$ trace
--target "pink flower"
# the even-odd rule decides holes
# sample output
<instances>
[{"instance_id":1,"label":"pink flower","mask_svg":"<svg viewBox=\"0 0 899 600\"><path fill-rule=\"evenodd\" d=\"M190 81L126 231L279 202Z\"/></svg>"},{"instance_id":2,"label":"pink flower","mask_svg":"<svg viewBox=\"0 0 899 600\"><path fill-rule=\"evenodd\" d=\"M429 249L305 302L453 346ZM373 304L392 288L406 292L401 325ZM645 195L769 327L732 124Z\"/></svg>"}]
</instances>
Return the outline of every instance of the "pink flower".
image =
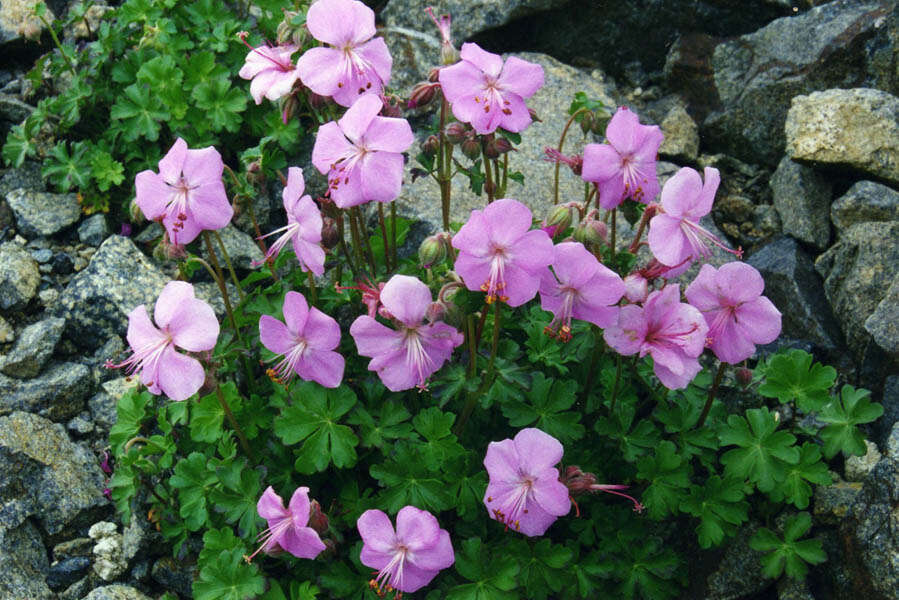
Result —
<instances>
[{"instance_id":1,"label":"pink flower","mask_svg":"<svg viewBox=\"0 0 899 600\"><path fill-rule=\"evenodd\" d=\"M357 521L357 528L364 543L360 556L361 563L379 571L373 583L380 596L395 590L405 593L414 592L426 585L443 569L451 566L454 562L454 553L448 532L440 527L438 521L430 512L406 505L397 513L395 530L388 516L380 510L370 509L364 512Z\"/></svg>"},{"instance_id":2,"label":"pink flower","mask_svg":"<svg viewBox=\"0 0 899 600\"><path fill-rule=\"evenodd\" d=\"M380 292L380 301L383 307L396 322L398 329L387 328L369 315L361 315L353 323L350 330L360 355L370 357L369 370L376 371L384 385L392 391L402 391L416 386L423 388L427 379L449 359L454 348L462 344L463 336L454 328L442 322L425 324L423 320L432 301L432 295L427 286L416 278L403 275L393 275Z\"/></svg>"},{"instance_id":3,"label":"pink flower","mask_svg":"<svg viewBox=\"0 0 899 600\"><path fill-rule=\"evenodd\" d=\"M649 282L643 274L638 271L627 275L623 280L625 288L625 296L630 303L641 303L645 301L648 295L649 287Z\"/></svg>"},{"instance_id":4,"label":"pink flower","mask_svg":"<svg viewBox=\"0 0 899 600\"><path fill-rule=\"evenodd\" d=\"M541 308L554 313L554 319L546 329L549 335L558 334L560 341L568 341L571 337L571 318L588 321L600 327L607 327L617 320L618 309L616 305L625 292L624 284L618 275L603 265L579 242L564 242L554 246L553 271L544 270L540 286Z\"/></svg>"},{"instance_id":5,"label":"pink flower","mask_svg":"<svg viewBox=\"0 0 899 600\"><path fill-rule=\"evenodd\" d=\"M453 114L462 122L470 123L478 134L492 133L499 127L512 132L518 132L527 128L532 120L524 100L531 97L544 84L544 74L541 66L515 57L508 58L504 64L501 56L483 50L476 43L463 43L460 54L462 61L439 70L439 80L446 99L451 103Z\"/></svg>"},{"instance_id":6,"label":"pink flower","mask_svg":"<svg viewBox=\"0 0 899 600\"><path fill-rule=\"evenodd\" d=\"M557 439L536 428L527 428L519 431L515 438L489 443L484 462L490 479L484 497L484 503L491 517L507 526L528 536L541 536L558 517L566 515L570 509L569 489L559 480L559 472L554 466L562 459L563 447Z\"/></svg>"},{"instance_id":7,"label":"pink flower","mask_svg":"<svg viewBox=\"0 0 899 600\"><path fill-rule=\"evenodd\" d=\"M703 265L696 279L687 287L685 294L690 304L701 311L709 327L707 344L722 362L736 364L752 356L755 351L755 345L769 343L775 340L781 331L781 314L769 299L761 295L764 288L764 281L758 271L750 265L740 262L730 262L717 269L707 264Z\"/></svg>"},{"instance_id":8,"label":"pink flower","mask_svg":"<svg viewBox=\"0 0 899 600\"><path fill-rule=\"evenodd\" d=\"M390 78L392 59L383 38L370 39L376 34L374 12L358 0L317 0L307 11L306 26L315 39L331 46L308 49L297 61L297 70L304 84L317 94L323 96L330 96L341 106L349 107L363 94L380 95Z\"/></svg>"},{"instance_id":9,"label":"pink flower","mask_svg":"<svg viewBox=\"0 0 899 600\"><path fill-rule=\"evenodd\" d=\"M711 256L711 251L706 244L707 241L729 252L740 255L740 250L734 251L727 248L722 241L699 224L699 220L710 212L720 180L719 170L707 166L704 171L705 179L704 184L696 170L684 166L665 184L661 197L661 211L651 219L648 240L651 251L659 262L670 267L682 267L684 271L691 260Z\"/></svg>"},{"instance_id":10,"label":"pink flower","mask_svg":"<svg viewBox=\"0 0 899 600\"><path fill-rule=\"evenodd\" d=\"M553 259L553 248L551 238L542 230L530 230L533 220L531 211L523 204L513 199L500 199L489 204L482 210L473 210L469 219L452 238L452 246L460 251L455 262L454 269L462 278L469 290L486 292L488 304L500 299L513 307L526 303L535 296L545 269Z\"/></svg>"},{"instance_id":11,"label":"pink flower","mask_svg":"<svg viewBox=\"0 0 899 600\"><path fill-rule=\"evenodd\" d=\"M328 122L319 128L312 154L312 163L323 174L327 174L330 196L338 207L346 208L370 201L389 202L398 196L401 188L404 162L402 153L410 147L414 139L409 123L404 119L377 116L383 106L381 99L372 95L365 95L350 107L340 120Z\"/></svg>"},{"instance_id":12,"label":"pink flower","mask_svg":"<svg viewBox=\"0 0 899 600\"><path fill-rule=\"evenodd\" d=\"M642 357L650 353L654 362L654 372L661 382L670 389L680 389L685 387L701 369L698 358L704 347L708 327L700 312L691 305L680 302L679 286L674 284L649 294L643 307L631 304L620 308L618 323L604 330L605 341L620 354L627 355L638 353Z\"/></svg>"},{"instance_id":13,"label":"pink flower","mask_svg":"<svg viewBox=\"0 0 899 600\"><path fill-rule=\"evenodd\" d=\"M283 306L284 322L264 314L259 321L260 340L265 347L276 354L284 357L275 367L274 372L281 380L287 380L295 373L305 380L314 381L325 387L335 388L339 386L343 376L345 362L343 357L333 349L338 346L340 339L340 328L335 320L314 307L309 307L305 298L301 293L290 291L286 294Z\"/></svg>"},{"instance_id":14,"label":"pink flower","mask_svg":"<svg viewBox=\"0 0 899 600\"><path fill-rule=\"evenodd\" d=\"M320 211L309 195L302 195L305 189L302 169L295 167L289 167L287 183L282 193L283 203L289 224L262 237L266 237L279 233L283 233L269 249L266 255L266 259L276 256L286 244L290 241L302 269L309 271L320 277L324 272L325 251L321 246L323 222Z\"/></svg>"},{"instance_id":15,"label":"pink flower","mask_svg":"<svg viewBox=\"0 0 899 600\"><path fill-rule=\"evenodd\" d=\"M211 307L205 302L195 298L193 286L187 282L171 281L164 287L157 300L154 311L155 326L150 320L145 305L138 305L129 315L127 339L134 354L120 364L106 364L110 368L126 367L129 374L140 372L141 381L153 395L163 393L171 399L178 401L185 400L197 392L204 383L205 373L200 361L174 351L176 346L191 352L210 350L215 346L219 331L219 324Z\"/></svg>"},{"instance_id":16,"label":"pink flower","mask_svg":"<svg viewBox=\"0 0 899 600\"><path fill-rule=\"evenodd\" d=\"M629 198L648 204L660 192L656 171L657 151L664 137L659 127L641 125L636 114L625 107L620 107L606 126L606 144L589 144L585 147L582 169L582 178L586 181L595 182L598 187L600 207L608 210L617 207L624 199Z\"/></svg>"},{"instance_id":17,"label":"pink flower","mask_svg":"<svg viewBox=\"0 0 899 600\"><path fill-rule=\"evenodd\" d=\"M288 509L284 507L282 498L269 485L257 502L257 513L268 522L268 528L259 535L262 545L253 554L245 558L249 562L258 552L273 553L282 549L299 558L313 559L326 547L315 530L306 526L309 521L311 504L308 495L309 487L299 487L293 492Z\"/></svg>"},{"instance_id":18,"label":"pink flower","mask_svg":"<svg viewBox=\"0 0 899 600\"><path fill-rule=\"evenodd\" d=\"M239 37L251 49L246 57L244 66L240 70L238 74L241 78L252 80L250 91L257 105L261 104L263 97L275 101L289 94L299 77L298 70L293 64L292 55L298 50L297 46L290 44L278 46L263 46L255 48L246 43L246 35L243 31Z\"/></svg>"},{"instance_id":19,"label":"pink flower","mask_svg":"<svg viewBox=\"0 0 899 600\"><path fill-rule=\"evenodd\" d=\"M146 170L138 173L135 180L136 202L148 220L161 219L173 244L183 244L192 242L202 230L215 230L223 228L230 222L233 212L222 181L223 163L220 154L211 146L200 149L189 150L185 141L179 137L166 155L159 161L159 174Z\"/></svg>"}]
</instances>

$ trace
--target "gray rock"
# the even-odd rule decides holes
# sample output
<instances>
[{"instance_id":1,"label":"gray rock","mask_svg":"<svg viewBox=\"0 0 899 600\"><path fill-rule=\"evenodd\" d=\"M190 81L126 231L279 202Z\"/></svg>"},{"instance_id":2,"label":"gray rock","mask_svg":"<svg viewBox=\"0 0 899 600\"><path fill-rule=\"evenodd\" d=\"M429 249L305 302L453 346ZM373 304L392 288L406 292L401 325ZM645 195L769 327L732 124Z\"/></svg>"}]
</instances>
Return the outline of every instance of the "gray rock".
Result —
<instances>
[{"instance_id":1,"label":"gray rock","mask_svg":"<svg viewBox=\"0 0 899 600\"><path fill-rule=\"evenodd\" d=\"M821 250L826 249L830 236L830 220L828 212L831 202L832 186L830 181L813 169L797 163L784 156L770 180L774 206L780 217L783 233L790 235Z\"/></svg>"},{"instance_id":2,"label":"gray rock","mask_svg":"<svg viewBox=\"0 0 899 600\"><path fill-rule=\"evenodd\" d=\"M55 421L65 421L81 412L85 407L85 401L92 392L93 382L90 371L84 364L67 362L53 364L37 378L22 380L0 375L0 415L21 410L37 413Z\"/></svg>"},{"instance_id":3,"label":"gray rock","mask_svg":"<svg viewBox=\"0 0 899 600\"><path fill-rule=\"evenodd\" d=\"M185 564L183 561L179 561L167 556L157 560L153 565L151 571L151 576L153 580L165 588L176 592L183 597L188 598L192 598L192 584L197 574L197 569L196 565Z\"/></svg>"},{"instance_id":4,"label":"gray rock","mask_svg":"<svg viewBox=\"0 0 899 600\"><path fill-rule=\"evenodd\" d=\"M82 557L71 557L55 563L50 566L46 580L48 586L52 589L57 590L68 587L86 575L91 564L91 558L80 556Z\"/></svg>"},{"instance_id":5,"label":"gray rock","mask_svg":"<svg viewBox=\"0 0 899 600\"><path fill-rule=\"evenodd\" d=\"M71 419L66 425L67 430L72 433L76 437L83 437L94 431L94 424L89 420L89 413L86 415L88 418L84 418L85 413L82 414Z\"/></svg>"},{"instance_id":6,"label":"gray rock","mask_svg":"<svg viewBox=\"0 0 899 600\"><path fill-rule=\"evenodd\" d=\"M16 526L32 514L50 535L58 534L67 528L81 526L96 511L109 505L102 493L104 477L94 457L82 446L72 443L61 426L33 414L18 412L0 419L0 528Z\"/></svg>"},{"instance_id":7,"label":"gray rock","mask_svg":"<svg viewBox=\"0 0 899 600\"><path fill-rule=\"evenodd\" d=\"M864 322L864 328L873 338L875 343L887 353L899 357L899 273L894 278L887 292L874 311Z\"/></svg>"},{"instance_id":8,"label":"gray rock","mask_svg":"<svg viewBox=\"0 0 899 600\"><path fill-rule=\"evenodd\" d=\"M895 507L899 499L899 456L888 454L877 463L866 479L861 491L852 506L851 514L843 523L841 531L861 569L867 572L867 580L875 592L890 600L899 599L899 522L895 516ZM899 430L899 426L894 426L894 433Z\"/></svg>"},{"instance_id":9,"label":"gray rock","mask_svg":"<svg viewBox=\"0 0 899 600\"><path fill-rule=\"evenodd\" d=\"M553 203L553 165L544 160L544 147L557 145L562 130L567 120L567 113L558 110L559 106L567 106L577 91L584 91L589 97L601 99L608 107L615 105L607 88L599 78L563 64L548 56L529 53L518 53L519 58L540 64L545 71L545 85L528 102L544 122L534 123L522 134L522 141L518 151L510 153L510 170L526 173L525 186L509 180L506 196L520 200L531 208L536 218L545 218ZM441 207L439 189L430 177L420 177L413 182L410 173L414 165L410 162L407 166L405 184L398 200L400 212L426 221L435 228L442 229ZM486 204L486 195L478 197L471 192L466 179L457 175L454 181L450 220L463 222L469 218L472 209L481 208ZM583 181L563 166L560 173L560 202L583 199L584 192ZM570 132L563 150L568 155L582 151L585 142L579 133ZM470 163L457 149L455 156L465 164Z\"/></svg>"},{"instance_id":10,"label":"gray rock","mask_svg":"<svg viewBox=\"0 0 899 600\"><path fill-rule=\"evenodd\" d=\"M814 488L814 500L813 505L815 520L821 523L831 525L838 525L849 515L852 505L862 488L862 484L857 482L849 482L837 480L834 484L826 486L819 485Z\"/></svg>"},{"instance_id":11,"label":"gray rock","mask_svg":"<svg viewBox=\"0 0 899 600\"><path fill-rule=\"evenodd\" d=\"M18 230L26 237L31 238L42 236L50 236L72 225L78 221L81 215L81 210L76 194L57 194L45 192L38 192L21 188L11 191L7 196L7 201L15 216Z\"/></svg>"},{"instance_id":12,"label":"gray rock","mask_svg":"<svg viewBox=\"0 0 899 600\"><path fill-rule=\"evenodd\" d=\"M884 408L884 412L883 416L872 424L873 434L872 438L876 441L881 448L885 448L894 424L899 422L899 375L893 375L885 378L881 403Z\"/></svg>"},{"instance_id":13,"label":"gray rock","mask_svg":"<svg viewBox=\"0 0 899 600\"><path fill-rule=\"evenodd\" d=\"M133 238L135 242L142 244L148 243L160 239L165 231L161 224L153 222L149 224Z\"/></svg>"},{"instance_id":14,"label":"gray rock","mask_svg":"<svg viewBox=\"0 0 899 600\"><path fill-rule=\"evenodd\" d=\"M842 196L833 202L831 206L831 219L837 231L841 232L855 223L869 221L899 221L899 193L884 185L869 181L861 181L856 183Z\"/></svg>"},{"instance_id":15,"label":"gray rock","mask_svg":"<svg viewBox=\"0 0 899 600\"><path fill-rule=\"evenodd\" d=\"M0 359L0 372L13 377L22 378L29 378L37 376L52 354L62 334L65 324L65 320L51 317L27 326L21 333L19 338L11 351Z\"/></svg>"},{"instance_id":16,"label":"gray rock","mask_svg":"<svg viewBox=\"0 0 899 600\"><path fill-rule=\"evenodd\" d=\"M130 239L119 236L111 236L104 242L93 256L87 268L76 275L65 289L53 310L55 314L66 319L66 336L80 347L95 350L101 346L113 335L125 336L127 326L127 316L133 308L141 304L152 306L156 298L169 279L145 256L141 253Z\"/></svg>"},{"instance_id":17,"label":"gray rock","mask_svg":"<svg viewBox=\"0 0 899 600\"><path fill-rule=\"evenodd\" d=\"M18 124L25 120L34 111L34 107L12 96L0 92L0 121L7 121Z\"/></svg>"},{"instance_id":18,"label":"gray rock","mask_svg":"<svg viewBox=\"0 0 899 600\"><path fill-rule=\"evenodd\" d=\"M439 33L424 10L432 5L437 16L448 13L452 16L452 35L457 47L461 46L461 41L467 39L480 32L498 27L522 16L558 7L566 4L569 0L507 0L503 1L491 0L390 0L380 15L388 26L405 28L434 35L439 43ZM440 64L436 56L433 65Z\"/></svg>"},{"instance_id":19,"label":"gray rock","mask_svg":"<svg viewBox=\"0 0 899 600\"><path fill-rule=\"evenodd\" d=\"M833 89L793 98L784 129L787 153L795 160L821 168L848 170L899 185L899 99L883 91L867 88L850 89Z\"/></svg>"},{"instance_id":20,"label":"gray rock","mask_svg":"<svg viewBox=\"0 0 899 600\"><path fill-rule=\"evenodd\" d=\"M865 442L867 450L864 456L851 456L846 459L845 464L845 477L847 481L863 481L880 460L882 456L877 447L873 442L866 440Z\"/></svg>"},{"instance_id":21,"label":"gray rock","mask_svg":"<svg viewBox=\"0 0 899 600\"><path fill-rule=\"evenodd\" d=\"M42 192L46 190L46 184L41 173L41 164L34 161L25 161L21 167L10 169L0 178L0 197L4 197L15 189L25 189Z\"/></svg>"},{"instance_id":22,"label":"gray rock","mask_svg":"<svg viewBox=\"0 0 899 600\"><path fill-rule=\"evenodd\" d=\"M665 137L659 149L659 156L681 161L692 162L697 159L699 148L699 139L698 126L682 105L678 104L669 110L660 125Z\"/></svg>"},{"instance_id":23,"label":"gray rock","mask_svg":"<svg viewBox=\"0 0 899 600\"><path fill-rule=\"evenodd\" d=\"M116 584L96 588L81 600L152 600L152 599L133 587L129 586Z\"/></svg>"},{"instance_id":24,"label":"gray rock","mask_svg":"<svg viewBox=\"0 0 899 600\"><path fill-rule=\"evenodd\" d=\"M782 337L807 340L826 350L835 351L842 346L842 336L832 312L823 295L823 283L820 276L815 271L811 256L790 237L782 237L765 246L750 257L747 262L760 271L765 281L764 295L768 297L782 313Z\"/></svg>"},{"instance_id":25,"label":"gray rock","mask_svg":"<svg viewBox=\"0 0 899 600\"><path fill-rule=\"evenodd\" d=\"M0 544L4 550L0 554L0 598L14 600L48 600L54 597L51 591L45 582L49 567L47 556L38 531L29 519L17 527L9 529L0 526Z\"/></svg>"},{"instance_id":26,"label":"gray rock","mask_svg":"<svg viewBox=\"0 0 899 600\"><path fill-rule=\"evenodd\" d=\"M7 242L0 245L0 310L18 309L22 308L35 296L40 280L40 276L37 264L27 251L15 242Z\"/></svg>"},{"instance_id":27,"label":"gray rock","mask_svg":"<svg viewBox=\"0 0 899 600\"><path fill-rule=\"evenodd\" d=\"M750 596L763 590L770 584L770 580L765 579L761 571L760 558L762 554L749 547L749 540L758 528L759 524L749 523L742 528L734 539L730 541L725 550L724 555L716 571L709 576L707 582L708 588L705 600L733 600Z\"/></svg>"},{"instance_id":28,"label":"gray rock","mask_svg":"<svg viewBox=\"0 0 899 600\"><path fill-rule=\"evenodd\" d=\"M786 577L778 581L777 588L777 592L778 600L815 600L815 597L810 592L808 584L806 580L796 580Z\"/></svg>"},{"instance_id":29,"label":"gray rock","mask_svg":"<svg viewBox=\"0 0 899 600\"><path fill-rule=\"evenodd\" d=\"M31 251L31 254L34 259L39 265L49 263L53 256L53 251L49 248L42 248L35 250Z\"/></svg>"},{"instance_id":30,"label":"gray rock","mask_svg":"<svg viewBox=\"0 0 899 600\"><path fill-rule=\"evenodd\" d=\"M15 332L12 326L0 315L0 344L11 343L15 338Z\"/></svg>"},{"instance_id":31,"label":"gray rock","mask_svg":"<svg viewBox=\"0 0 899 600\"><path fill-rule=\"evenodd\" d=\"M53 558L58 561L73 557L79 557L90 556L93 545L93 541L89 538L80 537L57 544L53 547Z\"/></svg>"},{"instance_id":32,"label":"gray rock","mask_svg":"<svg viewBox=\"0 0 899 600\"><path fill-rule=\"evenodd\" d=\"M825 278L824 285L826 295L834 314L840 315L840 324L850 349L859 357L863 355L871 336L864 328L865 321L875 310L886 294L889 286L899 271L899 222L886 223L864 222L854 224L843 233L838 242L816 260L815 267L819 274Z\"/></svg>"},{"instance_id":33,"label":"gray rock","mask_svg":"<svg viewBox=\"0 0 899 600\"><path fill-rule=\"evenodd\" d=\"M890 0L835 0L794 17L778 19L755 32L716 46L712 60L715 82L722 109L708 116L704 124L708 139L716 148L748 161L776 165L782 156L785 145L784 126L791 99L795 96L834 87L849 87L863 85L866 73L857 65L865 60L865 43L875 35L878 21L892 9Z\"/></svg>"},{"instance_id":34,"label":"gray rock","mask_svg":"<svg viewBox=\"0 0 899 600\"><path fill-rule=\"evenodd\" d=\"M226 251L232 262L233 267L239 271L248 271L252 269L254 262L263 262L264 256L259 247L251 236L230 225L218 231ZM227 266L215 235L210 235L214 251L221 267L228 278ZM202 254L205 260L209 261L209 254L204 243L202 247Z\"/></svg>"},{"instance_id":35,"label":"gray rock","mask_svg":"<svg viewBox=\"0 0 899 600\"><path fill-rule=\"evenodd\" d=\"M58 600L81 600L93 589L103 582L90 570L87 575L58 594Z\"/></svg>"},{"instance_id":36,"label":"gray rock","mask_svg":"<svg viewBox=\"0 0 899 600\"><path fill-rule=\"evenodd\" d=\"M867 78L865 85L886 91L895 95L899 94L899 72L896 68L896 64L899 64L899 6L897 4L885 19L878 19L875 24L876 32L873 38L867 42L865 67Z\"/></svg>"},{"instance_id":37,"label":"gray rock","mask_svg":"<svg viewBox=\"0 0 899 600\"><path fill-rule=\"evenodd\" d=\"M87 218L79 225L77 230L79 239L82 243L92 246L99 246L110 234L110 232L105 215L101 213L97 213Z\"/></svg>"}]
</instances>

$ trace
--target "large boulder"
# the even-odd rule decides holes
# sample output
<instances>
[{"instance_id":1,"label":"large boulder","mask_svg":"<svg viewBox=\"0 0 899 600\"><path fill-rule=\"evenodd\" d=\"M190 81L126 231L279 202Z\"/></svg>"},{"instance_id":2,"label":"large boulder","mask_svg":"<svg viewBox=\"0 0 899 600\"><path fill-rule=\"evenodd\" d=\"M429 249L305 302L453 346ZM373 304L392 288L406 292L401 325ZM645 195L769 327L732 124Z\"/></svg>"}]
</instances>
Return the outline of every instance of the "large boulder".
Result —
<instances>
[{"instance_id":1,"label":"large boulder","mask_svg":"<svg viewBox=\"0 0 899 600\"><path fill-rule=\"evenodd\" d=\"M48 557L37 528L28 519L19 525L9 529L0 526L0 544L4 550L0 552L0 597L10 599L49 600L55 597L45 582L49 568Z\"/></svg>"},{"instance_id":2,"label":"large boulder","mask_svg":"<svg viewBox=\"0 0 899 600\"><path fill-rule=\"evenodd\" d=\"M821 250L826 249L830 236L830 219L829 210L831 202L832 183L821 174L813 169L792 161L789 157L784 157L773 174L770 181L774 206L780 217L783 233L792 236Z\"/></svg>"},{"instance_id":3,"label":"large boulder","mask_svg":"<svg viewBox=\"0 0 899 600\"><path fill-rule=\"evenodd\" d=\"M95 457L85 448L70 441L62 426L30 413L16 412L0 419L0 529L16 527L30 516L37 520L43 529L52 536L87 524L95 512L109 505L102 492L104 477Z\"/></svg>"},{"instance_id":4,"label":"large boulder","mask_svg":"<svg viewBox=\"0 0 899 600\"><path fill-rule=\"evenodd\" d=\"M887 292L874 311L865 321L864 328L873 338L876 344L886 352L899 359L899 273L894 278Z\"/></svg>"},{"instance_id":5,"label":"large boulder","mask_svg":"<svg viewBox=\"0 0 899 600\"><path fill-rule=\"evenodd\" d=\"M81 209L75 194L58 194L35 191L21 188L14 190L7 194L7 201L15 216L18 229L25 237L30 238L42 236L50 236L76 223L81 216Z\"/></svg>"},{"instance_id":6,"label":"large boulder","mask_svg":"<svg viewBox=\"0 0 899 600\"><path fill-rule=\"evenodd\" d=\"M526 175L525 185L509 180L506 196L520 200L529 206L538 218L545 217L553 203L553 165L543 159L546 146L556 146L569 115L564 109L572 100L576 92L582 91L592 98L598 98L608 106L616 106L609 90L599 78L564 64L546 55L527 53L518 53L519 58L542 65L545 75L545 85L526 103L540 115L542 122L533 122L529 128L521 133L522 141L517 151L509 154L510 171L520 171ZM427 222L436 228L442 229L440 194L436 184L431 177L420 177L412 181L411 171L416 165L411 160L407 167L405 184L397 201L401 211ZM464 176L457 174L453 181L451 221L465 222L474 208L482 208L486 203L486 195L478 196L471 192ZM560 174L560 202L584 199L584 182L563 165ZM570 154L581 152L585 143L579 129L571 129L563 152ZM471 164L457 148L454 156L465 165Z\"/></svg>"},{"instance_id":7,"label":"large boulder","mask_svg":"<svg viewBox=\"0 0 899 600\"><path fill-rule=\"evenodd\" d=\"M864 85L866 81L865 60L868 42L876 35L879 26L892 9L893 0L835 0L797 16L778 19L755 32L716 46L712 60L715 85L722 108L709 115L704 124L708 140L718 150L730 153L747 161L776 165L783 155L785 144L783 128L792 97L834 87L848 87Z\"/></svg>"},{"instance_id":8,"label":"large boulder","mask_svg":"<svg viewBox=\"0 0 899 600\"><path fill-rule=\"evenodd\" d=\"M125 335L127 327L127 316L133 308L141 304L151 305L169 279L128 238L115 235L108 238L92 257L88 267L76 275L65 289L53 309L56 315L66 319L66 336L79 346L93 350L100 347L111 335Z\"/></svg>"},{"instance_id":9,"label":"large boulder","mask_svg":"<svg viewBox=\"0 0 899 600\"><path fill-rule=\"evenodd\" d=\"M832 221L837 231L841 232L856 223L867 221L899 221L899 193L884 185L869 181L858 181L845 194L833 202L830 212Z\"/></svg>"},{"instance_id":10,"label":"large boulder","mask_svg":"<svg viewBox=\"0 0 899 600\"><path fill-rule=\"evenodd\" d=\"M89 368L81 363L63 362L48 367L39 377L23 380L0 375L0 415L16 411L26 411L36 413L55 421L63 421L75 416L85 408L85 403L92 390L93 379Z\"/></svg>"},{"instance_id":11,"label":"large boulder","mask_svg":"<svg viewBox=\"0 0 899 600\"><path fill-rule=\"evenodd\" d=\"M25 328L12 350L5 356L0 357L0 372L6 375L19 378L28 378L37 376L52 354L61 336L65 323L63 319L51 317L32 324Z\"/></svg>"},{"instance_id":12,"label":"large boulder","mask_svg":"<svg viewBox=\"0 0 899 600\"><path fill-rule=\"evenodd\" d=\"M899 186L899 98L882 91L868 88L833 89L793 98L785 124L786 150L793 159L816 167L851 171Z\"/></svg>"},{"instance_id":13,"label":"large boulder","mask_svg":"<svg viewBox=\"0 0 899 600\"><path fill-rule=\"evenodd\" d=\"M830 308L824 297L822 279L815 271L812 257L792 237L782 237L758 250L748 259L748 263L760 271L765 281L764 295L768 297L782 313L782 337L809 341L826 355L837 354L842 346L842 335Z\"/></svg>"},{"instance_id":14,"label":"large boulder","mask_svg":"<svg viewBox=\"0 0 899 600\"><path fill-rule=\"evenodd\" d=\"M899 271L899 222L861 222L853 225L843 232L838 242L816 260L815 268L824 279L825 294L834 313L840 315L839 321L849 347L861 362L871 338L863 325L884 298L890 285Z\"/></svg>"}]
</instances>

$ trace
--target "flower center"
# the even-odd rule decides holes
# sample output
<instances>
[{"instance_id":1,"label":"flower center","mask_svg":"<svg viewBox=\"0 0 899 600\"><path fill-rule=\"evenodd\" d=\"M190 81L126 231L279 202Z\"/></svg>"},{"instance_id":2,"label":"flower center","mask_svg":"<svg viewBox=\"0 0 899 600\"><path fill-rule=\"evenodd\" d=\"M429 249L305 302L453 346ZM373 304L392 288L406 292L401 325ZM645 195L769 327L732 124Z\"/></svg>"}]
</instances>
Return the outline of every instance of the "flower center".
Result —
<instances>
[{"instance_id":1,"label":"flower center","mask_svg":"<svg viewBox=\"0 0 899 600\"><path fill-rule=\"evenodd\" d=\"M417 328L406 328L403 336L403 341L406 351L406 363L409 369L417 374L418 378L418 387L424 389L426 379L428 375L436 369L433 361L425 349L422 343L421 334Z\"/></svg>"},{"instance_id":2,"label":"flower center","mask_svg":"<svg viewBox=\"0 0 899 600\"><path fill-rule=\"evenodd\" d=\"M558 294L562 298L562 302L552 321L543 331L551 337L556 337L563 342L568 342L571 338L571 323L573 307L580 295L578 290L568 285L559 287Z\"/></svg>"},{"instance_id":3,"label":"flower center","mask_svg":"<svg viewBox=\"0 0 899 600\"><path fill-rule=\"evenodd\" d=\"M504 267L509 258L504 247L493 245L490 251L492 258L487 281L481 285L481 290L487 293L485 300L487 304L491 304L497 300L504 302L508 302L508 297L502 293L506 286L504 278Z\"/></svg>"},{"instance_id":4,"label":"flower center","mask_svg":"<svg viewBox=\"0 0 899 600\"><path fill-rule=\"evenodd\" d=\"M296 374L297 367L302 360L308 345L307 341L299 335L293 335L293 345L280 361L274 367L267 370L268 376L274 381L285 384ZM277 361L279 357L276 357L269 362Z\"/></svg>"}]
</instances>

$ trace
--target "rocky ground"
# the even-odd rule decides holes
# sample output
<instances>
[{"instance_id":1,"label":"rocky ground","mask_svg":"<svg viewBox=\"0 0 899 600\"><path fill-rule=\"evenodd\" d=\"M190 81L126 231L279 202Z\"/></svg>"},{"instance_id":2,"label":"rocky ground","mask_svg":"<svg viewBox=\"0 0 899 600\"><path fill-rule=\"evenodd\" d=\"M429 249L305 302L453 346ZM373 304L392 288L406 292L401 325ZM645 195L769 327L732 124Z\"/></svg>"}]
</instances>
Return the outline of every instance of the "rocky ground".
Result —
<instances>
[{"instance_id":1,"label":"rocky ground","mask_svg":"<svg viewBox=\"0 0 899 600\"><path fill-rule=\"evenodd\" d=\"M842 380L872 389L886 413L871 430L868 455L847 460L832 486L819 488L814 496L815 534L824 538L829 561L811 572L807 585L765 580L747 542L757 524L751 524L725 549L698 556L706 574L691 585L690 598L899 599L899 301L899 11L894 0L818 0L672 1L601 3L590 0L389 0L381 13L382 32L396 57L394 83L403 91L425 77L439 43L421 10L430 3L453 13L455 38L474 39L495 50L513 51L545 67L547 85L530 101L543 121L529 128L512 165L532 175L524 185L510 184L509 193L543 216L552 204L551 168L542 161L542 148L556 144L566 117L561 111L578 90L613 106L628 105L667 133L661 152L663 176L685 165L719 167L723 181L710 225L726 235L766 277L766 293L784 314L782 344L801 347L839 369ZM137 304L151 302L174 273L172 264L152 256L158 225L138 227L130 233L104 215L83 216L75 196L48 192L36 163L0 174L0 599L141 600L168 591L189 599L192 568L169 558L157 535L140 514L123 528L105 494L104 451L117 400L129 383L102 365L123 355L126 313ZM0 4L0 53L36 54L34 43L22 37L38 25L22 20L27 1ZM30 113L20 71L0 69L0 135ZM404 187L400 210L432 227L439 218L437 190L423 178ZM261 257L244 223L223 232L230 254L244 270ZM463 191L454 194L453 219L462 220L480 201ZM258 214L276 219L279 193L259 200ZM563 177L562 198L579 198L583 187L572 177ZM573 152L585 142L578 133L565 150ZM199 282L207 298L216 296L209 282ZM66 2L55 2L50 9L64 12Z\"/></svg>"}]
</instances>

